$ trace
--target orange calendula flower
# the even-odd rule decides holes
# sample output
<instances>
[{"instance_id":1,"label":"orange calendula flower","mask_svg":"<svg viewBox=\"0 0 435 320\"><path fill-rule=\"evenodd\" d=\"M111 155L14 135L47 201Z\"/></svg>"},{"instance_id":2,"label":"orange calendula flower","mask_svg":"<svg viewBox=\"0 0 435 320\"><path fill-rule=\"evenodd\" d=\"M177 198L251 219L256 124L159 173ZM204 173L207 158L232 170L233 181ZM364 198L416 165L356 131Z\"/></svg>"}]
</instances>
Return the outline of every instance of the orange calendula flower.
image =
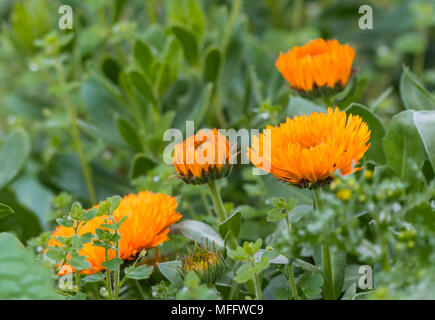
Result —
<instances>
[{"instance_id":1,"label":"orange calendula flower","mask_svg":"<svg viewBox=\"0 0 435 320\"><path fill-rule=\"evenodd\" d=\"M230 149L228 139L219 133L216 128L207 132L201 130L196 134L188 138L182 143L175 145L173 162L179 177L188 184L204 184L211 180L219 179L228 175L231 169L230 160Z\"/></svg>"},{"instance_id":2,"label":"orange calendula flower","mask_svg":"<svg viewBox=\"0 0 435 320\"><path fill-rule=\"evenodd\" d=\"M334 89L338 83L338 89L345 87L349 79L355 54L354 49L347 44L342 45L336 40L326 40L319 38L299 47L298 45L294 47L286 53L281 52L276 62L276 66L285 79L289 82L293 89L303 91L310 91L314 89L322 89L327 88Z\"/></svg>"},{"instance_id":3,"label":"orange calendula flower","mask_svg":"<svg viewBox=\"0 0 435 320\"><path fill-rule=\"evenodd\" d=\"M276 127L267 126L267 131L258 137L254 137L252 148L248 148L248 153L251 161L257 168L265 165L261 162L266 162L269 172L279 179L305 187L315 188L329 182L332 177L334 171L339 170L342 175L346 175L362 169L355 167L369 147L370 131L367 125L359 116L346 113L337 109L328 108L327 113L312 113L308 116L296 116L292 119L287 118L286 122ZM271 152L262 152L269 149Z\"/></svg>"},{"instance_id":4,"label":"orange calendula flower","mask_svg":"<svg viewBox=\"0 0 435 320\"><path fill-rule=\"evenodd\" d=\"M181 219L182 216L176 212L177 203L176 198L163 194L144 191L137 194L131 194L124 196L114 214L114 218L116 222L120 221L123 217L128 217L122 224L119 230L120 235L119 250L120 258L126 260L134 258L136 254L145 249L149 249L155 247L168 240L169 226ZM101 264L105 261L105 249L101 247L92 245L92 243L85 243L79 253L79 255L86 256L86 260L92 265L91 269L80 271L86 274L92 274L104 269ZM108 216L96 216L78 229L79 236L89 232L95 234L95 229L100 228L101 223L108 223ZM74 235L73 228L67 228L63 226L58 226L53 233L48 246L62 245L54 238L58 236L67 237ZM73 270L70 266L66 265L59 273L60 275ZM109 259L115 258L115 251L109 252Z\"/></svg>"}]
</instances>

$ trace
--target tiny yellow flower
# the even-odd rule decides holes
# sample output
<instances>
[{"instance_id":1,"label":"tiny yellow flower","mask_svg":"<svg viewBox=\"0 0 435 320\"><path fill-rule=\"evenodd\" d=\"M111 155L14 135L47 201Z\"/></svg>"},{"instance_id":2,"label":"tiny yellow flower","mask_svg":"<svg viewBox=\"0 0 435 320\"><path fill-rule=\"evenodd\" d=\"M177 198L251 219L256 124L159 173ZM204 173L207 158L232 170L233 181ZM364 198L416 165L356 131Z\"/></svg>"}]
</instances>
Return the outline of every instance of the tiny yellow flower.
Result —
<instances>
[{"instance_id":1,"label":"tiny yellow flower","mask_svg":"<svg viewBox=\"0 0 435 320\"><path fill-rule=\"evenodd\" d=\"M341 190L336 193L337 198L342 199L340 200L347 201L351 197L352 193L350 189L346 188Z\"/></svg>"}]
</instances>

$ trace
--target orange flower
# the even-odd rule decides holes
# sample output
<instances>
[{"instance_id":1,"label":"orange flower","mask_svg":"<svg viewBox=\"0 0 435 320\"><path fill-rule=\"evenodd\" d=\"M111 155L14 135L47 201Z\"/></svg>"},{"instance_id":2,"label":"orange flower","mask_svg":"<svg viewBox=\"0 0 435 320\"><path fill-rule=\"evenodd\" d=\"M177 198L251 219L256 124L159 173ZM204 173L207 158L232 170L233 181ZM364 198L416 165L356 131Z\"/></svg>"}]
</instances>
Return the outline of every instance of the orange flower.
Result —
<instances>
[{"instance_id":1,"label":"orange flower","mask_svg":"<svg viewBox=\"0 0 435 320\"><path fill-rule=\"evenodd\" d=\"M121 238L119 244L119 248L120 258L124 260L134 258L136 254L144 249L150 249L168 240L169 226L181 219L181 215L175 211L177 206L176 198L163 194L144 191L137 194L131 194L124 196L118 207L114 213L114 218L116 222L127 216L127 218L122 224L119 230ZM89 274L95 273L104 269L101 264L105 259L105 249L97 246L93 246L92 243L86 243L78 254L85 256L87 261L91 263L92 268L87 270L82 270L82 273ZM101 223L107 223L108 216L100 216L92 219L80 227L78 233L82 235L89 232L95 233L95 229L100 228ZM58 236L67 237L74 235L73 228L67 228L62 226L58 226L53 233L48 246L62 245L53 238ZM59 273L61 275L73 270L70 266L66 265ZM109 252L109 258L115 258L115 251Z\"/></svg>"},{"instance_id":2,"label":"orange flower","mask_svg":"<svg viewBox=\"0 0 435 320\"><path fill-rule=\"evenodd\" d=\"M193 184L201 184L206 183L211 180L219 179L228 175L231 167L229 160L230 153L228 139L224 136L219 134L218 129L214 129L207 132L201 130L196 134L188 138L182 143L175 146L173 162L179 177L183 179L186 183Z\"/></svg>"},{"instance_id":3,"label":"orange flower","mask_svg":"<svg viewBox=\"0 0 435 320\"><path fill-rule=\"evenodd\" d=\"M343 176L362 169L354 167L363 156L369 147L370 130L367 125L359 116L351 114L347 116L345 112L337 109L328 108L328 113L312 113L308 116L296 116L292 119L287 118L286 122L281 124L277 127L267 126L268 131L253 140L252 149L248 148L248 152L251 162L258 167L264 164L260 161L265 161L270 169L270 173L279 179L295 184L312 187L320 186L330 180L334 171L339 170ZM262 150L271 150L268 154ZM263 142L271 144L263 146Z\"/></svg>"},{"instance_id":4,"label":"orange flower","mask_svg":"<svg viewBox=\"0 0 435 320\"><path fill-rule=\"evenodd\" d=\"M345 87L349 79L355 54L354 49L347 44L343 45L339 44L337 40L326 40L319 38L308 43L300 47L295 46L285 54L281 52L276 62L276 66L285 79L287 80L294 89L304 91L310 91L314 88L328 87L334 89L337 83L342 87Z\"/></svg>"},{"instance_id":5,"label":"orange flower","mask_svg":"<svg viewBox=\"0 0 435 320\"><path fill-rule=\"evenodd\" d=\"M168 240L169 226L180 220L182 216L176 212L177 203L176 198L160 193L154 193L147 191L141 191L137 195L133 194L124 196L120 204L114 213L115 221L120 221L124 216L128 216L121 226L119 230L121 236L120 245L120 255L121 259L131 259L143 249L149 249L155 247Z\"/></svg>"}]
</instances>

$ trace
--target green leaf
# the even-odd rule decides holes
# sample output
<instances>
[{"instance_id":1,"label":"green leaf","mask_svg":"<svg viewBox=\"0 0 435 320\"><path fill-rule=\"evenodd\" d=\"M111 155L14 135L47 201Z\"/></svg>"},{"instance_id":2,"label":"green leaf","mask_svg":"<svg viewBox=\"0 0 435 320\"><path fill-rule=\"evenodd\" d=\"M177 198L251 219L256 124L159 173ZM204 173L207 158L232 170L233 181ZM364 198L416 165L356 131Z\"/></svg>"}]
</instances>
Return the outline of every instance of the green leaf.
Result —
<instances>
[{"instance_id":1,"label":"green leaf","mask_svg":"<svg viewBox=\"0 0 435 320\"><path fill-rule=\"evenodd\" d=\"M175 25L172 27L172 31L177 38L181 43L186 60L192 65L196 65L198 62L199 56L197 39L193 33L184 27L180 25Z\"/></svg>"},{"instance_id":2,"label":"green leaf","mask_svg":"<svg viewBox=\"0 0 435 320\"><path fill-rule=\"evenodd\" d=\"M113 259L106 261L102 262L102 266L108 270L113 271L117 271L120 266L122 265L123 261L122 259L118 258L113 258Z\"/></svg>"},{"instance_id":3,"label":"green leaf","mask_svg":"<svg viewBox=\"0 0 435 320\"><path fill-rule=\"evenodd\" d=\"M122 199L119 195L115 195L109 198L111 204L110 211L111 214L117 209ZM127 218L126 216L121 219L123 221ZM119 224L120 220L119 222L115 224Z\"/></svg>"},{"instance_id":4,"label":"green leaf","mask_svg":"<svg viewBox=\"0 0 435 320\"><path fill-rule=\"evenodd\" d=\"M195 121L196 124L200 124L204 118L208 109L210 104L213 86L213 84L212 83L208 83L204 88L201 93L201 94L195 104L192 111L188 117L189 118L186 119Z\"/></svg>"},{"instance_id":5,"label":"green leaf","mask_svg":"<svg viewBox=\"0 0 435 320\"><path fill-rule=\"evenodd\" d=\"M359 269L361 265L357 264L349 264L346 266L345 273L345 277L343 287L343 291L346 290L354 284L357 284L361 275L359 272Z\"/></svg>"},{"instance_id":6,"label":"green leaf","mask_svg":"<svg viewBox=\"0 0 435 320\"><path fill-rule=\"evenodd\" d=\"M3 231L14 233L20 241L24 243L32 237L36 237L44 230L41 228L41 224L38 218L35 214L20 203L17 199L15 194L8 188L1 192L0 193L0 203L4 203L14 209L15 214L10 215L4 219L0 219L0 232Z\"/></svg>"},{"instance_id":7,"label":"green leaf","mask_svg":"<svg viewBox=\"0 0 435 320\"><path fill-rule=\"evenodd\" d=\"M181 271L180 269L182 265L180 260L175 260L173 261L166 262L160 263L158 263L158 267L163 276L172 283L175 287L180 288L183 284L183 280L180 273Z\"/></svg>"},{"instance_id":8,"label":"green leaf","mask_svg":"<svg viewBox=\"0 0 435 320\"><path fill-rule=\"evenodd\" d=\"M399 85L400 95L404 105L406 109L423 110L435 110L435 97L427 91L427 90L420 82L417 78L408 68L404 68L400 81L400 87Z\"/></svg>"},{"instance_id":9,"label":"green leaf","mask_svg":"<svg viewBox=\"0 0 435 320\"><path fill-rule=\"evenodd\" d=\"M67 298L67 300L87 300L87 294L82 292L79 292L77 293L73 296Z\"/></svg>"},{"instance_id":10,"label":"green leaf","mask_svg":"<svg viewBox=\"0 0 435 320\"><path fill-rule=\"evenodd\" d=\"M249 256L242 247L241 248L240 246L236 248L236 250L229 249L228 252L228 256L233 259L236 260L246 260Z\"/></svg>"},{"instance_id":11,"label":"green leaf","mask_svg":"<svg viewBox=\"0 0 435 320\"><path fill-rule=\"evenodd\" d=\"M9 186L14 192L19 203L36 214L40 221L42 226L46 228L48 227L48 215L47 213L51 211L54 194L52 190L41 183L36 175L35 176L28 174L22 174Z\"/></svg>"},{"instance_id":12,"label":"green leaf","mask_svg":"<svg viewBox=\"0 0 435 320\"><path fill-rule=\"evenodd\" d=\"M129 175L131 179L134 179L142 175L147 175L148 171L156 167L157 163L152 159L142 153L140 153L135 156L131 165Z\"/></svg>"},{"instance_id":13,"label":"green leaf","mask_svg":"<svg viewBox=\"0 0 435 320\"><path fill-rule=\"evenodd\" d=\"M130 271L127 270L127 277L131 279L142 280L146 279L152 274L153 270L153 266L142 265L140 266L135 268L134 270Z\"/></svg>"},{"instance_id":14,"label":"green leaf","mask_svg":"<svg viewBox=\"0 0 435 320\"><path fill-rule=\"evenodd\" d=\"M22 129L16 129L9 134L6 138L2 147L0 151L0 189L7 185L19 172L24 165L26 161L30 151L30 147L29 138L26 132Z\"/></svg>"},{"instance_id":15,"label":"green leaf","mask_svg":"<svg viewBox=\"0 0 435 320\"><path fill-rule=\"evenodd\" d=\"M257 274L258 274L269 267L270 266L269 259L267 257L263 256L258 263L255 264L254 269Z\"/></svg>"},{"instance_id":16,"label":"green leaf","mask_svg":"<svg viewBox=\"0 0 435 320\"><path fill-rule=\"evenodd\" d=\"M212 228L208 225L202 222L188 219L178 223L174 225L171 229L171 233L179 233L192 240L205 245L206 242L210 245L214 243L217 247L224 247L224 242L221 236Z\"/></svg>"},{"instance_id":17,"label":"green leaf","mask_svg":"<svg viewBox=\"0 0 435 320\"><path fill-rule=\"evenodd\" d=\"M71 208L70 213L70 217L74 219L79 220L81 219L85 211L82 207L82 205L78 202L74 202Z\"/></svg>"},{"instance_id":18,"label":"green leaf","mask_svg":"<svg viewBox=\"0 0 435 320\"><path fill-rule=\"evenodd\" d=\"M90 263L87 261L85 256L79 256L75 255L77 256L73 256L68 260L68 264L72 266L74 268L80 270L88 269L92 267Z\"/></svg>"},{"instance_id":19,"label":"green leaf","mask_svg":"<svg viewBox=\"0 0 435 320\"><path fill-rule=\"evenodd\" d=\"M83 215L82 220L85 221L89 221L94 218L97 214L98 210L97 208L93 208L91 209L86 211Z\"/></svg>"},{"instance_id":20,"label":"green leaf","mask_svg":"<svg viewBox=\"0 0 435 320\"><path fill-rule=\"evenodd\" d=\"M34 256L23 246L13 234L7 233L0 233L0 299L62 299L62 297L55 292L52 281L51 272L41 264L35 260Z\"/></svg>"},{"instance_id":21,"label":"green leaf","mask_svg":"<svg viewBox=\"0 0 435 320\"><path fill-rule=\"evenodd\" d=\"M0 203L0 219L2 219L14 213L13 209L8 206L4 204Z\"/></svg>"},{"instance_id":22,"label":"green leaf","mask_svg":"<svg viewBox=\"0 0 435 320\"><path fill-rule=\"evenodd\" d=\"M335 101L336 105L343 107L347 107L348 105L354 101L357 101L364 91L364 89L366 86L367 80L366 78L362 78L358 79L357 77L352 77L346 87L344 91L343 91L337 95L337 99Z\"/></svg>"},{"instance_id":23,"label":"green leaf","mask_svg":"<svg viewBox=\"0 0 435 320\"><path fill-rule=\"evenodd\" d=\"M356 292L356 283L354 283L348 287L343 296L341 299L342 300L353 300L357 293Z\"/></svg>"},{"instance_id":24,"label":"green leaf","mask_svg":"<svg viewBox=\"0 0 435 320\"><path fill-rule=\"evenodd\" d=\"M172 35L167 42L164 51L161 64L157 73L157 77L155 85L159 97L162 97L166 90L171 87L174 82L175 82L179 75L179 70L181 63L181 46L179 41Z\"/></svg>"},{"instance_id":25,"label":"green leaf","mask_svg":"<svg viewBox=\"0 0 435 320\"><path fill-rule=\"evenodd\" d=\"M157 103L152 87L148 80L140 73L136 71L131 71L133 72L128 73L131 80L133 84L137 90L143 97L146 101L150 102L152 105L156 105Z\"/></svg>"},{"instance_id":26,"label":"green leaf","mask_svg":"<svg viewBox=\"0 0 435 320\"><path fill-rule=\"evenodd\" d=\"M89 195L88 193L78 157L75 153L59 153L52 158L49 165L49 169L46 173L48 180L61 189L68 191L78 198L83 199L89 199ZM100 165L93 163L92 166L92 173L98 200L99 199L105 199L114 194L127 194L133 191L132 190L126 180L123 178L110 172Z\"/></svg>"},{"instance_id":27,"label":"green leaf","mask_svg":"<svg viewBox=\"0 0 435 320\"><path fill-rule=\"evenodd\" d=\"M334 289L335 297L338 298L341 294L344 282L346 262L347 261L346 252L345 252L338 250L331 250L331 265L333 266L332 271L332 276L334 285Z\"/></svg>"},{"instance_id":28,"label":"green leaf","mask_svg":"<svg viewBox=\"0 0 435 320\"><path fill-rule=\"evenodd\" d=\"M419 111L414 113L414 122L419 134L421 138L426 152L434 172L435 172L435 111Z\"/></svg>"},{"instance_id":29,"label":"green leaf","mask_svg":"<svg viewBox=\"0 0 435 320\"><path fill-rule=\"evenodd\" d=\"M252 279L255 273L255 271L251 265L249 264L243 264L237 271L234 280L239 283L244 283Z\"/></svg>"},{"instance_id":30,"label":"green leaf","mask_svg":"<svg viewBox=\"0 0 435 320\"><path fill-rule=\"evenodd\" d=\"M106 57L103 61L102 66L102 70L106 77L110 79L114 84L118 84L118 79L121 69L121 67L118 62L114 59L110 57Z\"/></svg>"},{"instance_id":31,"label":"green leaf","mask_svg":"<svg viewBox=\"0 0 435 320\"><path fill-rule=\"evenodd\" d=\"M62 261L65 256L63 251L62 248L55 247L51 247L46 251L45 255L49 258L53 260L54 262L59 263Z\"/></svg>"},{"instance_id":32,"label":"green leaf","mask_svg":"<svg viewBox=\"0 0 435 320\"><path fill-rule=\"evenodd\" d=\"M313 112L325 112L326 110L320 106L317 105L308 100L298 97L292 97L287 108L285 116L287 116L291 118L296 115L300 116L301 115L308 115L312 113Z\"/></svg>"},{"instance_id":33,"label":"green leaf","mask_svg":"<svg viewBox=\"0 0 435 320\"><path fill-rule=\"evenodd\" d=\"M226 220L219 224L219 232L221 236L225 238L228 233L231 232L236 237L237 237L240 231L241 221L241 213L240 211L236 211L235 213L226 219Z\"/></svg>"},{"instance_id":34,"label":"green leaf","mask_svg":"<svg viewBox=\"0 0 435 320\"><path fill-rule=\"evenodd\" d=\"M286 217L288 214L286 210L287 209L273 208L267 212L267 221L272 222L277 222Z\"/></svg>"},{"instance_id":35,"label":"green leaf","mask_svg":"<svg viewBox=\"0 0 435 320\"><path fill-rule=\"evenodd\" d=\"M344 283L346 263L347 259L346 252L332 248L330 248L330 254L332 270L331 269L332 276L332 280L335 298L338 298L341 294ZM322 262L320 256L321 258L321 249L320 245L314 248L314 259L316 262L317 267L323 270Z\"/></svg>"},{"instance_id":36,"label":"green leaf","mask_svg":"<svg viewBox=\"0 0 435 320\"><path fill-rule=\"evenodd\" d=\"M88 275L81 279L82 282L86 283L90 283L95 282L104 281L104 276L99 272L94 274Z\"/></svg>"},{"instance_id":37,"label":"green leaf","mask_svg":"<svg viewBox=\"0 0 435 320\"><path fill-rule=\"evenodd\" d=\"M210 82L215 83L220 71L221 64L222 60L222 56L221 53L218 48L214 47L212 47L207 51L204 65L204 69L203 78L205 82Z\"/></svg>"},{"instance_id":38,"label":"green leaf","mask_svg":"<svg viewBox=\"0 0 435 320\"><path fill-rule=\"evenodd\" d=\"M188 11L190 23L195 31L200 37L204 31L205 27L205 20L203 11L201 7L200 2L199 0L187 0Z\"/></svg>"},{"instance_id":39,"label":"green leaf","mask_svg":"<svg viewBox=\"0 0 435 320\"><path fill-rule=\"evenodd\" d=\"M81 89L81 93L83 97L84 104L88 112L89 117L97 128L101 132L98 137L100 139L105 139L105 140L115 144L122 144L122 142L117 131L113 117L113 112L122 112L123 108L113 95L107 89L100 81L93 77L83 82ZM86 127L86 123L82 122L80 124Z\"/></svg>"},{"instance_id":40,"label":"green leaf","mask_svg":"<svg viewBox=\"0 0 435 320\"><path fill-rule=\"evenodd\" d=\"M312 273L304 273L300 278L298 282L298 286L300 287L304 294L307 299L311 299L315 297L321 293L324 280L322 276L323 275Z\"/></svg>"},{"instance_id":41,"label":"green leaf","mask_svg":"<svg viewBox=\"0 0 435 320\"><path fill-rule=\"evenodd\" d=\"M395 171L399 177L408 181L413 181L415 178L414 170L412 168L412 164L416 164L420 169L425 160L425 150L418 131L414 123L414 111L408 110L395 115L389 123L386 134L383 141L384 148L386 156L386 164Z\"/></svg>"},{"instance_id":42,"label":"green leaf","mask_svg":"<svg viewBox=\"0 0 435 320\"><path fill-rule=\"evenodd\" d=\"M282 264L284 265L289 263L289 260L284 256L278 253L277 251L273 250L265 250L261 249L254 255L255 261L260 261L262 257L265 257L269 259L269 263L274 264Z\"/></svg>"},{"instance_id":43,"label":"green leaf","mask_svg":"<svg viewBox=\"0 0 435 320\"><path fill-rule=\"evenodd\" d=\"M360 104L353 103L345 110L347 114L351 114L358 115L366 122L368 126L371 131L370 140L371 145L368 150L365 156L366 158L375 162L379 164L385 164L385 156L383 148L383 142L382 140L385 135L385 131L384 127L382 123L377 116L366 107Z\"/></svg>"},{"instance_id":44,"label":"green leaf","mask_svg":"<svg viewBox=\"0 0 435 320\"><path fill-rule=\"evenodd\" d=\"M116 115L116 125L120 135L127 144L136 152L141 152L143 149L139 136L135 128L131 123L130 121L118 115L117 117Z\"/></svg>"},{"instance_id":45,"label":"green leaf","mask_svg":"<svg viewBox=\"0 0 435 320\"><path fill-rule=\"evenodd\" d=\"M305 270L310 272L315 273L323 274L322 270L318 267L310 263L300 259L297 258L293 260L292 264L301 268Z\"/></svg>"},{"instance_id":46,"label":"green leaf","mask_svg":"<svg viewBox=\"0 0 435 320\"><path fill-rule=\"evenodd\" d=\"M149 73L151 64L153 63L154 58L152 53L148 45L144 42L140 40L137 40L134 47L134 57L141 67L144 73L147 74Z\"/></svg>"}]
</instances>

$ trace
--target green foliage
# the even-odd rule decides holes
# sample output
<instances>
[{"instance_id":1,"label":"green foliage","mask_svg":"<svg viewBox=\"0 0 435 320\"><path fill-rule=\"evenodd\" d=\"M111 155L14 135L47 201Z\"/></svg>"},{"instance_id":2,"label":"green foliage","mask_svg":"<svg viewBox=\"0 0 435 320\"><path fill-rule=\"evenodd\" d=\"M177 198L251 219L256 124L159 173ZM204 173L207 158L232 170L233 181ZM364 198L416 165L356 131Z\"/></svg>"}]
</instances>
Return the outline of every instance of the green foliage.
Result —
<instances>
[{"instance_id":1,"label":"green foliage","mask_svg":"<svg viewBox=\"0 0 435 320\"><path fill-rule=\"evenodd\" d=\"M204 284L200 284L200 279L195 272L189 272L185 277L184 284L183 288L176 294L176 299L181 300L220 300L221 298L216 290L208 287Z\"/></svg>"},{"instance_id":2,"label":"green foliage","mask_svg":"<svg viewBox=\"0 0 435 320\"><path fill-rule=\"evenodd\" d=\"M9 233L0 233L0 299L59 299L62 297L57 294L53 288L49 270L34 259L33 255L18 241L15 236Z\"/></svg>"}]
</instances>

